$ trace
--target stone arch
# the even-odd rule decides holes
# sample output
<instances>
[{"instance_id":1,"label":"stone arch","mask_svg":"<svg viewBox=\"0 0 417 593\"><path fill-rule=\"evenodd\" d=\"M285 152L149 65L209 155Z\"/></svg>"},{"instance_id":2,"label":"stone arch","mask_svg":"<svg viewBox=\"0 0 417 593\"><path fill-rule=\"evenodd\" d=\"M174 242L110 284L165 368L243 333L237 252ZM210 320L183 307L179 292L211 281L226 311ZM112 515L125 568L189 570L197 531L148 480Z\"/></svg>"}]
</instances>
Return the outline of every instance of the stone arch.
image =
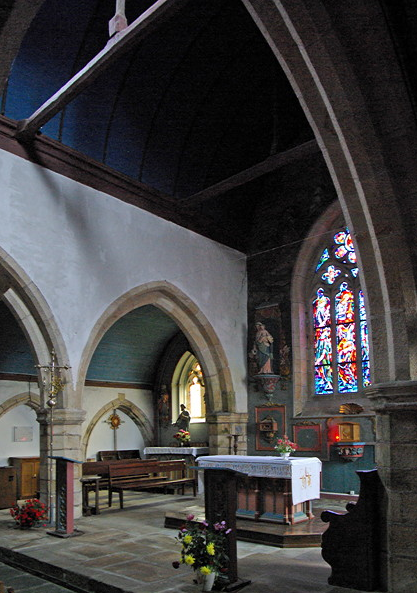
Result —
<instances>
[{"instance_id":1,"label":"stone arch","mask_svg":"<svg viewBox=\"0 0 417 593\"><path fill-rule=\"evenodd\" d=\"M303 0L242 0L287 75L311 125L336 189L345 220L350 228L365 281L362 287L373 322L371 341L378 344L374 358L374 382L416 379L417 375L417 338L415 334L417 303L414 274L404 225L409 223L403 217L417 184L415 167L416 149L410 139L409 128L416 129L400 71L397 77L387 69L397 62L394 55L388 60L386 52L395 52L383 41L389 36L379 3L367 6L367 19L373 23L374 42L384 48L378 53L372 44L362 44L358 13L348 4L337 3L337 15L333 14L332 3ZM369 61L372 67L363 72L367 59L366 51L372 51ZM360 48L357 54L346 52L346 47ZM390 102L389 93L396 96ZM386 130L383 136L378 129Z\"/></svg>"},{"instance_id":2,"label":"stone arch","mask_svg":"<svg viewBox=\"0 0 417 593\"><path fill-rule=\"evenodd\" d=\"M83 459L86 459L87 449L90 438L93 430L97 424L105 414L110 413L116 408L126 414L136 425L144 438L145 446L152 444L153 434L152 427L144 412L137 406L128 400L121 400L117 398L105 404L100 410L99 409L89 423L82 438L81 448Z\"/></svg>"},{"instance_id":3,"label":"stone arch","mask_svg":"<svg viewBox=\"0 0 417 593\"><path fill-rule=\"evenodd\" d=\"M34 358L38 364L47 364L50 360L52 347L54 349L60 362L68 360L67 350L60 331L53 317L50 307L40 291L14 259L10 256L0 247L0 272L1 276L0 289L1 298L13 314L25 335L33 353ZM69 379L63 395L63 405L68 406L72 391Z\"/></svg>"},{"instance_id":4,"label":"stone arch","mask_svg":"<svg viewBox=\"0 0 417 593\"><path fill-rule=\"evenodd\" d=\"M14 408L22 405L26 405L37 413L41 410L41 405L40 396L27 391L16 395L8 399L0 405L0 417L2 416Z\"/></svg>"},{"instance_id":5,"label":"stone arch","mask_svg":"<svg viewBox=\"0 0 417 593\"><path fill-rule=\"evenodd\" d=\"M159 282L155 281L134 288L117 299L101 316L95 324L83 353L77 384L81 390L91 358L99 342L107 330L119 319L132 310L145 305L152 305L162 310L174 320L186 336L194 350L203 368L205 378L207 382L207 397L208 407L211 413L220 412L230 412L235 410L235 398L230 371L226 356L218 338L207 319L193 302L180 290L172 284L166 281Z\"/></svg>"}]
</instances>

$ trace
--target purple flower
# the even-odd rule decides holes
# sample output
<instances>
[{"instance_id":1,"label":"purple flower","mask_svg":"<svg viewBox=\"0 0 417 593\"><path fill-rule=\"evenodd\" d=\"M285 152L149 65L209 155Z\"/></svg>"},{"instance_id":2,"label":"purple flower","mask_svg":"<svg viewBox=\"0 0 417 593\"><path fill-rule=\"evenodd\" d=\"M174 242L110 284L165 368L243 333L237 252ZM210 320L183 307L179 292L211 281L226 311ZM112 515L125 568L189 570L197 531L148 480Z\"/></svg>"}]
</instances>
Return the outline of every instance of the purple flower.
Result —
<instances>
[{"instance_id":1,"label":"purple flower","mask_svg":"<svg viewBox=\"0 0 417 593\"><path fill-rule=\"evenodd\" d=\"M229 528L229 529L226 530L225 533L227 535L233 530Z\"/></svg>"},{"instance_id":2,"label":"purple flower","mask_svg":"<svg viewBox=\"0 0 417 593\"><path fill-rule=\"evenodd\" d=\"M189 514L187 517L187 521L192 521L194 518L194 514Z\"/></svg>"}]
</instances>

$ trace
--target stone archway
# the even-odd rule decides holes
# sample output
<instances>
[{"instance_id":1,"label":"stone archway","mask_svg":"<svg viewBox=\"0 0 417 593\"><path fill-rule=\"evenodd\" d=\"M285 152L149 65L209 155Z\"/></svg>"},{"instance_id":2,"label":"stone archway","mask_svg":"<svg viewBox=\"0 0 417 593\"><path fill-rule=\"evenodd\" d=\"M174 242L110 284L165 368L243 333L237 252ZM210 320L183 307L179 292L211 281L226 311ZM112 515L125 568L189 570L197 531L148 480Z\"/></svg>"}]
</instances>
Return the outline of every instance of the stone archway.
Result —
<instances>
[{"instance_id":1,"label":"stone archway","mask_svg":"<svg viewBox=\"0 0 417 593\"><path fill-rule=\"evenodd\" d=\"M195 304L181 291L170 282L152 282L132 289L115 301L96 322L83 353L78 379L78 386L83 386L90 360L100 340L108 329L120 318L132 310L145 305L152 305L162 310L174 320L187 337L204 369L204 373L207 383L207 393L210 411L215 414L221 412L233 412L235 408L235 398L230 371L225 353L211 325Z\"/></svg>"},{"instance_id":2,"label":"stone archway","mask_svg":"<svg viewBox=\"0 0 417 593\"><path fill-rule=\"evenodd\" d=\"M126 414L136 425L143 436L145 444L145 446L152 444L153 434L152 427L146 416L140 408L128 400L121 400L116 398L106 404L99 410L96 413L89 423L84 433L81 446L83 458L85 460L89 441L93 430L102 417L108 413L110 413L116 408Z\"/></svg>"},{"instance_id":3,"label":"stone archway","mask_svg":"<svg viewBox=\"0 0 417 593\"><path fill-rule=\"evenodd\" d=\"M377 416L377 440L376 453L379 473L389 496L389 504L381 506L386 537L380 550L382 587L392 593L404 591L415 575L417 546L408 517L414 517L417 447L415 439L417 399L417 337L416 246L409 238L417 235L414 221L417 149L415 144L416 122L396 53L380 2L367 2L365 15L362 2L329 2L322 0L242 0L287 75L311 125L336 189L345 220L351 232L364 280L362 287L370 319L370 334L373 347L373 386L366 390ZM363 43L363 35L368 33L367 42Z\"/></svg>"}]
</instances>

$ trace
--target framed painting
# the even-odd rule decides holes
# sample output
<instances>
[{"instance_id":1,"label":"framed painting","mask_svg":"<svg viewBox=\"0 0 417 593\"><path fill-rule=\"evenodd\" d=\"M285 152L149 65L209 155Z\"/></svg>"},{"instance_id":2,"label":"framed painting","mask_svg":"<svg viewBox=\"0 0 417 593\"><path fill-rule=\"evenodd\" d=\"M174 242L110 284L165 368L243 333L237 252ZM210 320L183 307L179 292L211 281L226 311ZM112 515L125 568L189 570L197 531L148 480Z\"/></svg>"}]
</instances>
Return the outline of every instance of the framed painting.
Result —
<instances>
[{"instance_id":1,"label":"framed painting","mask_svg":"<svg viewBox=\"0 0 417 593\"><path fill-rule=\"evenodd\" d=\"M276 439L285 433L285 405L266 405L255 407L256 439L255 446L256 450L263 451L273 451Z\"/></svg>"},{"instance_id":2,"label":"framed painting","mask_svg":"<svg viewBox=\"0 0 417 593\"><path fill-rule=\"evenodd\" d=\"M318 423L307 422L293 425L293 440L298 446L297 451L321 452L322 444L322 436L321 425Z\"/></svg>"}]
</instances>

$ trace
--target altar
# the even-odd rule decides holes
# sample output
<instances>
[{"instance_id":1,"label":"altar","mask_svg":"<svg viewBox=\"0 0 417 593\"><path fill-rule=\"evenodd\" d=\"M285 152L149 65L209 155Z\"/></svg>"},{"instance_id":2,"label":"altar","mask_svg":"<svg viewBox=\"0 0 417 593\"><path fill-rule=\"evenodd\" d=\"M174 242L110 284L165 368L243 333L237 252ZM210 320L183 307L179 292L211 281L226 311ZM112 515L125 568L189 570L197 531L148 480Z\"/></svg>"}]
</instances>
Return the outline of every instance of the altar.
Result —
<instances>
[{"instance_id":1,"label":"altar","mask_svg":"<svg viewBox=\"0 0 417 593\"><path fill-rule=\"evenodd\" d=\"M167 446L154 446L150 447L145 447L143 453L146 459L151 458L151 457L163 460L168 460L182 458L185 460L187 468L187 477L194 477L195 470L191 468L195 467L197 458L202 455L207 455L209 452L209 447L190 446L186 447L176 446L171 447Z\"/></svg>"},{"instance_id":2,"label":"altar","mask_svg":"<svg viewBox=\"0 0 417 593\"><path fill-rule=\"evenodd\" d=\"M198 457L197 462L199 469L230 469L237 472L237 517L285 524L293 524L313 519L311 500L320 498L321 461L317 458L290 457L287 461L279 457L265 456L212 455Z\"/></svg>"}]
</instances>

